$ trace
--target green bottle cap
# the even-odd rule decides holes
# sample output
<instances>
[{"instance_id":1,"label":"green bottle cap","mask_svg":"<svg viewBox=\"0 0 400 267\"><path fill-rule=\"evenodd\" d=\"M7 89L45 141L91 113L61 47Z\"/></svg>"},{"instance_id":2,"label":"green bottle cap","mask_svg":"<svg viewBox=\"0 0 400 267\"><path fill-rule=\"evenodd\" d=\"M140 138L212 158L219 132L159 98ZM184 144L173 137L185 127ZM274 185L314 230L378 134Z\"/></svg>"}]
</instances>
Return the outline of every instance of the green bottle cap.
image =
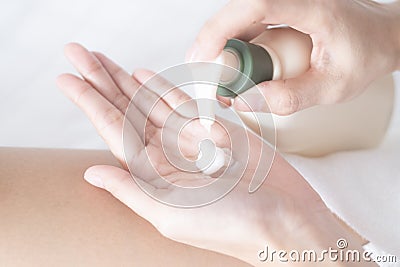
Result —
<instances>
[{"instance_id":1,"label":"green bottle cap","mask_svg":"<svg viewBox=\"0 0 400 267\"><path fill-rule=\"evenodd\" d=\"M267 51L261 46L236 39L229 39L224 49L224 50L229 51L237 55L240 62L240 67L239 71L244 74L231 81L223 83L221 81L217 90L217 94L225 97L229 97L233 98L251 88L255 85L264 81L272 80L273 74L273 65L271 57Z\"/></svg>"}]
</instances>

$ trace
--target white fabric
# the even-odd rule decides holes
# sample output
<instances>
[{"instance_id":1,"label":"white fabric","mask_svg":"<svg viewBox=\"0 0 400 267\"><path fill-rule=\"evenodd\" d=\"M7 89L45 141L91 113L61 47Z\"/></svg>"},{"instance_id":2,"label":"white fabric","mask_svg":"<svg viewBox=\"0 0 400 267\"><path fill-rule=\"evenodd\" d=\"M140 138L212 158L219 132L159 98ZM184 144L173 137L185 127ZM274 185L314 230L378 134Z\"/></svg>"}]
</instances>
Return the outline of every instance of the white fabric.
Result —
<instances>
[{"instance_id":1,"label":"white fabric","mask_svg":"<svg viewBox=\"0 0 400 267\"><path fill-rule=\"evenodd\" d=\"M158 71L183 61L185 51L206 19L224 4L228 0L206 0L198 1L176 0L120 0L106 1L84 0L64 0L60 1L48 0L0 1L0 146L43 147L86 148L107 148L85 116L56 89L55 78L60 72L73 71L63 56L63 45L68 42L75 41L82 43L90 49L102 51L128 70L144 67ZM382 146L374 150L345 152L318 159L309 159L293 156L286 157L308 180L321 195L330 208L368 239L388 252L400 254L400 212L399 207L400 169L400 108L397 104L396 117L393 121L391 130Z\"/></svg>"},{"instance_id":2,"label":"white fabric","mask_svg":"<svg viewBox=\"0 0 400 267\"><path fill-rule=\"evenodd\" d=\"M399 257L394 256L385 252L371 243L369 243L363 246L364 250L371 253L371 259L381 267L399 267L400 265L400 261Z\"/></svg>"},{"instance_id":3,"label":"white fabric","mask_svg":"<svg viewBox=\"0 0 400 267\"><path fill-rule=\"evenodd\" d=\"M318 158L307 158L291 155L285 155L286 159L301 173L321 196L328 206L334 212L374 245L390 253L400 256L400 92L399 88L400 80L400 74L396 73L397 84L395 109L390 127L386 137L381 146L374 149L368 150L341 152Z\"/></svg>"}]
</instances>

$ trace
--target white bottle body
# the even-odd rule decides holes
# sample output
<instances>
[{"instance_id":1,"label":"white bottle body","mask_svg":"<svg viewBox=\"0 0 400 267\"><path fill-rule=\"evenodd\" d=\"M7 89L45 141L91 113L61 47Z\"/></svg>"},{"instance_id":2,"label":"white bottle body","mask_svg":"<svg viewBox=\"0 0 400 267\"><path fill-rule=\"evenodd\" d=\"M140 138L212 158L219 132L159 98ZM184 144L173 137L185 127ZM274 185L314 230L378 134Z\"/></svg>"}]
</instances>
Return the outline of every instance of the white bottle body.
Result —
<instances>
[{"instance_id":1,"label":"white bottle body","mask_svg":"<svg viewBox=\"0 0 400 267\"><path fill-rule=\"evenodd\" d=\"M392 75L387 75L371 84L362 95L346 103L316 106L288 116L282 116L260 113L238 112L245 124L250 128L257 132L266 140L276 144L277 149L282 152L300 154L306 156L320 156L341 150L364 149L378 145L385 135L392 113L394 98L394 83ZM274 79L283 79L296 77L308 70L312 46L311 39L306 35L289 28L280 28L267 31L251 42L263 46L271 55L274 66Z\"/></svg>"}]
</instances>

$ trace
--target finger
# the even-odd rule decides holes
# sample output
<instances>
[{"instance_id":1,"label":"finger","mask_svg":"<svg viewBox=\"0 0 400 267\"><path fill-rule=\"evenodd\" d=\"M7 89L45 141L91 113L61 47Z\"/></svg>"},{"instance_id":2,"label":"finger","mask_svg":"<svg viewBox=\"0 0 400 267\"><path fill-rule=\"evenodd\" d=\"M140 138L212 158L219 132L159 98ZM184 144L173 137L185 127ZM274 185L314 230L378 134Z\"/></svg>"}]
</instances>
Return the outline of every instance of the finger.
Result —
<instances>
[{"instance_id":1,"label":"finger","mask_svg":"<svg viewBox=\"0 0 400 267\"><path fill-rule=\"evenodd\" d=\"M137 91L141 85L132 76L111 60L101 53L97 52L92 52L95 56L100 62L118 87L125 95L129 99L131 99ZM144 130L146 126L146 119L143 114L139 111L135 105L130 105L127 107L125 107L125 110L121 110L126 116L131 123L135 128L141 139L144 143Z\"/></svg>"},{"instance_id":2,"label":"finger","mask_svg":"<svg viewBox=\"0 0 400 267\"><path fill-rule=\"evenodd\" d=\"M195 101L187 94L182 90L178 88L174 85L159 75L156 75L155 73L148 70L140 69L133 73L134 78L138 80L139 82L162 98L170 107L181 115L187 117L191 118L197 116L197 107Z\"/></svg>"},{"instance_id":3,"label":"finger","mask_svg":"<svg viewBox=\"0 0 400 267\"><path fill-rule=\"evenodd\" d=\"M168 119L170 123L174 124L174 122L179 123L181 117L177 114L164 102L162 98L157 95L143 86L138 91L133 98L131 103L137 107L137 108L145 118L157 127L160 128L164 127L164 124Z\"/></svg>"},{"instance_id":4,"label":"finger","mask_svg":"<svg viewBox=\"0 0 400 267\"><path fill-rule=\"evenodd\" d=\"M220 54L228 39L238 35L246 30L251 25L259 23L263 20L264 16L261 12L255 9L245 1L239 0L231 1L225 6L210 19L208 20L200 31L196 39L194 44L187 54L187 61L208 61L213 60Z\"/></svg>"},{"instance_id":5,"label":"finger","mask_svg":"<svg viewBox=\"0 0 400 267\"><path fill-rule=\"evenodd\" d=\"M156 188L142 180L138 178L133 179L128 171L126 171L117 167L104 165L97 165L99 166L94 166L87 169L84 175L85 180L94 186L102 188L106 190L140 216L154 224L157 219L157 217L162 218L164 207L143 191L144 189L148 194L156 190Z\"/></svg>"},{"instance_id":6,"label":"finger","mask_svg":"<svg viewBox=\"0 0 400 267\"><path fill-rule=\"evenodd\" d=\"M287 24L304 33L312 33L315 29L319 30L318 22L315 18L324 17L320 12L315 12L316 8L316 1L280 0L232 0L212 17L206 23L200 31L196 39L194 44L187 54L187 60L192 61L208 61L213 60L220 54L228 39L244 34L251 25L264 24Z\"/></svg>"},{"instance_id":7,"label":"finger","mask_svg":"<svg viewBox=\"0 0 400 267\"><path fill-rule=\"evenodd\" d=\"M267 26L266 24L262 23L256 23L251 25L241 32L231 38L236 38L245 41L250 41L259 35L266 30Z\"/></svg>"},{"instance_id":8,"label":"finger","mask_svg":"<svg viewBox=\"0 0 400 267\"><path fill-rule=\"evenodd\" d=\"M57 79L57 85L66 95L69 98L87 115L96 128L98 132L102 137L120 162L124 162L123 147L123 126L124 116L120 110L119 110L108 101L87 82L71 74L62 74ZM143 147L143 144L133 127L127 123L125 126L131 137L131 148L134 154L139 152Z\"/></svg>"},{"instance_id":9,"label":"finger","mask_svg":"<svg viewBox=\"0 0 400 267\"><path fill-rule=\"evenodd\" d=\"M65 55L83 77L89 83L101 94L109 101L120 110L124 113L129 103L129 99L124 95L120 89L114 82L99 60L90 52L85 48L79 44L75 43L70 43L65 46Z\"/></svg>"},{"instance_id":10,"label":"finger","mask_svg":"<svg viewBox=\"0 0 400 267\"><path fill-rule=\"evenodd\" d=\"M296 78L283 80L270 81L264 82L249 90L243 94L235 98L234 103L234 108L239 111L271 112L278 115L289 115L299 111L324 102L323 100L322 91L328 91L329 85L320 75L316 75L311 70L306 73Z\"/></svg>"},{"instance_id":11,"label":"finger","mask_svg":"<svg viewBox=\"0 0 400 267\"><path fill-rule=\"evenodd\" d=\"M130 99L134 95L141 85L140 85L138 81L132 78L132 76L119 66L103 54L99 52L92 52L95 56L103 66L119 89Z\"/></svg>"},{"instance_id":12,"label":"finger","mask_svg":"<svg viewBox=\"0 0 400 267\"><path fill-rule=\"evenodd\" d=\"M229 98L218 95L216 95L217 100L218 100L220 105L222 108L226 108L231 106L231 99Z\"/></svg>"}]
</instances>

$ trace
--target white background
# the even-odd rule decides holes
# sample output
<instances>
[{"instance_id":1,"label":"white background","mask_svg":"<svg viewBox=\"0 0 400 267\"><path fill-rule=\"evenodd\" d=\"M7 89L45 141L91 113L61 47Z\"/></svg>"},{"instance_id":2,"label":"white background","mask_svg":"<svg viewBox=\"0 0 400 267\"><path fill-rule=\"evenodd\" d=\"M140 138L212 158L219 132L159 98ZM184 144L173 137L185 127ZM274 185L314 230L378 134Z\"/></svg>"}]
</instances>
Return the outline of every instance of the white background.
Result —
<instances>
[{"instance_id":1,"label":"white background","mask_svg":"<svg viewBox=\"0 0 400 267\"><path fill-rule=\"evenodd\" d=\"M115 0L111 1L83 0L53 1L55 0L15 1L0 1L0 146L40 147L91 148L107 148L87 118L56 88L55 81L57 74L74 71L63 55L63 45L72 41L81 43L89 49L103 52L130 72L138 68L147 68L158 71L184 61L185 53L205 20L220 8L227 1L219 0L188 1L182 0Z\"/></svg>"},{"instance_id":2,"label":"white background","mask_svg":"<svg viewBox=\"0 0 400 267\"><path fill-rule=\"evenodd\" d=\"M199 1L181 0L115 0L111 1L79 0L60 1L54 0L0 1L0 146L39 147L90 148L107 148L85 116L71 103L62 94L56 87L55 80L59 73L74 71L63 55L63 45L72 41L81 43L89 49L103 52L130 72L137 68L147 68L157 71L182 62L186 51L204 22L221 7L225 4L228 0L203 0Z\"/></svg>"},{"instance_id":3,"label":"white background","mask_svg":"<svg viewBox=\"0 0 400 267\"><path fill-rule=\"evenodd\" d=\"M84 148L107 148L83 113L65 98L55 85L56 76L61 73L74 71L63 55L63 45L72 41L83 43L88 49L102 51L130 72L137 68L147 68L157 71L183 62L185 53L203 23L224 4L227 0L116 0L110 1L88 0L70 0L66 1L46 0L25 1L13 0L1 0L0 6L0 146ZM398 227L400 220L400 166L398 162L400 155L400 100L397 92L397 104L389 134L382 146L374 150L338 153L322 159L307 159L299 157L287 157L317 191L330 208L363 235L389 252L396 252L400 246L400 234Z\"/></svg>"}]
</instances>

